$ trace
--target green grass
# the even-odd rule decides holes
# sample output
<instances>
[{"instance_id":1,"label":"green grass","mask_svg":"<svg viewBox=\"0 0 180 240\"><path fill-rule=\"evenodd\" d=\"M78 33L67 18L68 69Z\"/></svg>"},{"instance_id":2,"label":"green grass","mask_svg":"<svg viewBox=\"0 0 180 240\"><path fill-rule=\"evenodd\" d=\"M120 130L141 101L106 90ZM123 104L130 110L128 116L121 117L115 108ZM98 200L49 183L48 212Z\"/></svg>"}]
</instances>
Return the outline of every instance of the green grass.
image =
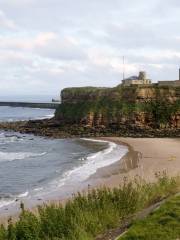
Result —
<instances>
[{"instance_id":1,"label":"green grass","mask_svg":"<svg viewBox=\"0 0 180 240\"><path fill-rule=\"evenodd\" d=\"M171 117L180 111L180 100L175 101L173 104L169 103L165 100L161 99L162 100L155 100L147 102L129 102L123 99L112 99L106 96L107 97L102 97L93 101L88 101L88 100L71 104L72 103L64 103L60 105L55 114L56 119L64 119L65 122L71 124L80 123L82 119L87 118L88 114L93 113L95 117L102 115L105 120L106 118L108 123L114 121L118 123L119 119L125 116L134 119L137 113L145 113L152 117L151 118L153 124L157 125L156 128L162 124L171 124Z\"/></svg>"},{"instance_id":2,"label":"green grass","mask_svg":"<svg viewBox=\"0 0 180 240\"><path fill-rule=\"evenodd\" d=\"M34 214L31 212L24 210L23 203L21 206L22 212L17 222L13 224L10 219L7 229L3 226L0 227L0 240L93 240L96 236L105 232L110 229L120 226L127 218L131 218L135 213L148 206L179 191L179 178L169 178L164 174L157 174L157 183L146 183L138 178L131 182L129 182L126 178L120 187L112 189L104 188L94 190L90 190L85 194L77 194L74 198L70 200L63 206L60 204L46 205L38 207L38 214Z\"/></svg>"},{"instance_id":3,"label":"green grass","mask_svg":"<svg viewBox=\"0 0 180 240\"><path fill-rule=\"evenodd\" d=\"M118 239L121 240L173 240L180 239L180 196L177 196L172 198L164 204L157 210L155 211L149 216L144 220L138 221L135 223L133 225L130 229L127 234L126 234L122 237Z\"/></svg>"},{"instance_id":4,"label":"green grass","mask_svg":"<svg viewBox=\"0 0 180 240\"><path fill-rule=\"evenodd\" d=\"M62 90L62 95L65 94L77 95L81 94L85 95L83 94L97 93L106 91L109 88L101 87L94 87L88 86L90 87L80 87L66 88Z\"/></svg>"},{"instance_id":5,"label":"green grass","mask_svg":"<svg viewBox=\"0 0 180 240\"><path fill-rule=\"evenodd\" d=\"M100 114L105 119L107 123L111 124L112 122L118 124L124 116L128 119L132 119L133 122L136 117L136 114L141 112L147 114L156 128L166 125L165 126L171 125L171 118L180 111L180 101L178 97L180 88L176 88L168 86L163 86L161 87L152 85L154 86L137 86L125 87L121 86L114 88L96 88L92 87L78 88L67 88L62 91L62 96L69 96L69 102L63 102L56 111L55 118L61 120L63 119L66 124L79 124L83 119L87 118L89 113L93 113L96 119ZM150 93L154 94L154 99L151 100L146 98L142 101L138 100L138 94L141 89L147 89L148 87ZM176 100L171 96L175 96L178 98ZM172 103L168 98L174 99ZM74 100L74 102L72 104L70 100Z\"/></svg>"}]
</instances>

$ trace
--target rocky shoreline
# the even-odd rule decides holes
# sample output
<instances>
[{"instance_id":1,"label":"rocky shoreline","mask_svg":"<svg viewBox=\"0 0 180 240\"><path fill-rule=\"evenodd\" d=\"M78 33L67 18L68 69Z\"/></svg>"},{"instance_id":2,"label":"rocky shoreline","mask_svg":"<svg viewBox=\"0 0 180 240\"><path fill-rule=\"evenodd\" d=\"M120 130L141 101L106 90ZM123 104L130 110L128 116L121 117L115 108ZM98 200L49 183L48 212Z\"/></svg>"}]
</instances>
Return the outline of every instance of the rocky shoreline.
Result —
<instances>
[{"instance_id":1,"label":"rocky shoreline","mask_svg":"<svg viewBox=\"0 0 180 240\"><path fill-rule=\"evenodd\" d=\"M118 136L125 137L137 137L135 138L143 137L147 137L151 138L156 137L180 137L180 128L174 128L156 129L148 127L139 127L136 125L121 125L117 128L109 128L102 126L94 127L86 126L88 125L68 124L64 125L59 121L54 118L50 119L38 120L23 121L13 122L4 122L0 123L0 129L6 131L13 131L28 134L32 134L40 136L55 138L64 138L87 137L105 137L109 136L109 137L113 136L120 137Z\"/></svg>"}]
</instances>

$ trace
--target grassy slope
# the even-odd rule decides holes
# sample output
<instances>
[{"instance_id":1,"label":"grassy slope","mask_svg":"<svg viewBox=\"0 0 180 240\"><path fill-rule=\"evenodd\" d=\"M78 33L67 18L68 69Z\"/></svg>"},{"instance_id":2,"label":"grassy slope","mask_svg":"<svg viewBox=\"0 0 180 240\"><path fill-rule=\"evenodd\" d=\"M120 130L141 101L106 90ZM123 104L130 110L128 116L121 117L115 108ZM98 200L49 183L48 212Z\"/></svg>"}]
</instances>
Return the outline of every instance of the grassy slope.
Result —
<instances>
[{"instance_id":1,"label":"grassy slope","mask_svg":"<svg viewBox=\"0 0 180 240\"><path fill-rule=\"evenodd\" d=\"M159 175L157 183L145 183L137 179L130 183L125 180L122 186L118 188L110 189L106 188L89 191L87 195L80 194L68 202L63 207L61 204L48 206L39 207L39 214L35 215L29 211L25 211L22 205L22 213L18 221L14 224L9 221L9 225L7 229L2 226L0 228L0 240L78 240L93 240L98 235L104 233L110 229L121 226L127 218L131 218L135 213L148 206L178 191L179 189L179 178L168 178L164 175Z\"/></svg>"},{"instance_id":2,"label":"grassy slope","mask_svg":"<svg viewBox=\"0 0 180 240\"><path fill-rule=\"evenodd\" d=\"M171 199L164 204L159 209L154 212L144 220L138 221L135 223L133 225L128 232L128 233L123 236L124 237L119 238L119 240L175 240L180 238L180 196L176 196Z\"/></svg>"}]
</instances>

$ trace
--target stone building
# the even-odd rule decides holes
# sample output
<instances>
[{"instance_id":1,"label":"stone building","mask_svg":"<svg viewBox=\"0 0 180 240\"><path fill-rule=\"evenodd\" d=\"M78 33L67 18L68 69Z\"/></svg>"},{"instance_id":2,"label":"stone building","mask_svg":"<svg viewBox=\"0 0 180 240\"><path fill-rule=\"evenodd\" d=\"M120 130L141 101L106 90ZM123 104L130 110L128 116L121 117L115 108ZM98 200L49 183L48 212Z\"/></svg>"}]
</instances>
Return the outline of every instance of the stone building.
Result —
<instances>
[{"instance_id":1,"label":"stone building","mask_svg":"<svg viewBox=\"0 0 180 240\"><path fill-rule=\"evenodd\" d=\"M143 71L139 72L139 76L132 76L128 78L123 80L122 83L123 86L140 85L147 85L151 84L151 80L149 79L147 79L146 72L141 72Z\"/></svg>"},{"instance_id":2,"label":"stone building","mask_svg":"<svg viewBox=\"0 0 180 240\"><path fill-rule=\"evenodd\" d=\"M172 86L176 87L180 86L180 80L176 80L172 81L160 81L158 82L158 86Z\"/></svg>"},{"instance_id":3,"label":"stone building","mask_svg":"<svg viewBox=\"0 0 180 240\"><path fill-rule=\"evenodd\" d=\"M122 80L122 85L124 86L141 85L148 85L152 84L151 80L146 77L146 72L142 72L142 70L139 74L139 76L132 76L126 79ZM155 85L162 86L170 86L177 87L179 86L180 88L180 68L179 70L179 79L177 80L157 81L159 82Z\"/></svg>"},{"instance_id":4,"label":"stone building","mask_svg":"<svg viewBox=\"0 0 180 240\"><path fill-rule=\"evenodd\" d=\"M160 86L172 86L176 87L180 86L180 68L179 71L179 80L177 80L171 81L173 80L169 81L159 81L158 84Z\"/></svg>"}]
</instances>

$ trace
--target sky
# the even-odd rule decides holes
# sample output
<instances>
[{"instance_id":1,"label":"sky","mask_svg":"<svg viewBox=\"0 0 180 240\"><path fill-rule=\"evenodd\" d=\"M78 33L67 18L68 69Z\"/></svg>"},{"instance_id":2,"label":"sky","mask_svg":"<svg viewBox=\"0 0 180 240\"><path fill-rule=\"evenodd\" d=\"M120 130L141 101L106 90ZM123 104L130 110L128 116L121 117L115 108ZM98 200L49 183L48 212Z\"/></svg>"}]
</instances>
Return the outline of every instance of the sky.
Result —
<instances>
[{"instance_id":1,"label":"sky","mask_svg":"<svg viewBox=\"0 0 180 240\"><path fill-rule=\"evenodd\" d=\"M59 94L60 90L66 87L93 86L114 86L121 83L123 68L123 56L125 56L125 76L137 75L140 70L148 72L148 77L155 82L159 80L173 80L178 79L178 69L180 65L180 0L153 0L149 1L141 0L0 0L0 96L8 95L49 95L54 96Z\"/></svg>"}]
</instances>

